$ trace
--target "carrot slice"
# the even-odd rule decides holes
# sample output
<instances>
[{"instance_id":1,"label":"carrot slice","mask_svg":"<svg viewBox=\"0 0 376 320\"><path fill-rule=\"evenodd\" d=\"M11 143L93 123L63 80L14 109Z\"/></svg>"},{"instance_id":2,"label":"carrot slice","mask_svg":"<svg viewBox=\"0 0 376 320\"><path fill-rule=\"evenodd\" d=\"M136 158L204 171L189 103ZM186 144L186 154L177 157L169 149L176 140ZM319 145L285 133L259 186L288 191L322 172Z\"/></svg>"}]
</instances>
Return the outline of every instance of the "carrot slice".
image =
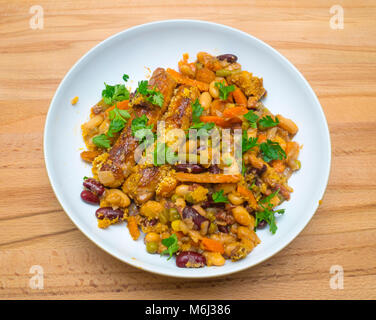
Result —
<instances>
[{"instance_id":1,"label":"carrot slice","mask_svg":"<svg viewBox=\"0 0 376 320\"><path fill-rule=\"evenodd\" d=\"M97 156L101 154L101 152L97 151L82 151L80 155L82 159L83 160L87 162L92 162Z\"/></svg>"},{"instance_id":2,"label":"carrot slice","mask_svg":"<svg viewBox=\"0 0 376 320\"><path fill-rule=\"evenodd\" d=\"M133 240L137 240L138 239L140 235L140 231L139 231L135 216L130 216L128 219L128 226L127 224L131 237L132 235Z\"/></svg>"},{"instance_id":3,"label":"carrot slice","mask_svg":"<svg viewBox=\"0 0 376 320\"><path fill-rule=\"evenodd\" d=\"M232 93L235 100L236 104L246 107L247 105L247 99L243 92L238 88L236 88Z\"/></svg>"},{"instance_id":4,"label":"carrot slice","mask_svg":"<svg viewBox=\"0 0 376 320\"><path fill-rule=\"evenodd\" d=\"M176 175L177 180L184 182L208 183L235 183L239 181L242 175L215 174L207 173L193 174L191 173L177 172Z\"/></svg>"},{"instance_id":5,"label":"carrot slice","mask_svg":"<svg viewBox=\"0 0 376 320\"><path fill-rule=\"evenodd\" d=\"M264 134L259 134L258 139L258 143L262 143L266 141L267 140L267 136Z\"/></svg>"},{"instance_id":6,"label":"carrot slice","mask_svg":"<svg viewBox=\"0 0 376 320\"><path fill-rule=\"evenodd\" d=\"M240 106L241 107L236 107L225 109L223 112L223 117L226 118L231 118L240 116L245 114L248 113L248 109L244 107Z\"/></svg>"},{"instance_id":7,"label":"carrot slice","mask_svg":"<svg viewBox=\"0 0 376 320\"><path fill-rule=\"evenodd\" d=\"M206 251L217 252L223 254L224 252L224 247L222 243L220 242L219 241L204 237L202 240L202 243Z\"/></svg>"},{"instance_id":8,"label":"carrot slice","mask_svg":"<svg viewBox=\"0 0 376 320\"><path fill-rule=\"evenodd\" d=\"M173 69L167 68L166 70L172 77L178 83L192 86L196 87L201 91L208 91L209 89L209 84L199 81L188 78Z\"/></svg>"},{"instance_id":9,"label":"carrot slice","mask_svg":"<svg viewBox=\"0 0 376 320\"><path fill-rule=\"evenodd\" d=\"M252 192L248 189L240 185L239 184L237 190L240 195L241 195L247 200L249 204L253 209L257 209L258 205L256 200Z\"/></svg>"},{"instance_id":10,"label":"carrot slice","mask_svg":"<svg viewBox=\"0 0 376 320\"><path fill-rule=\"evenodd\" d=\"M223 127L227 125L227 121L223 118L218 116L201 116L200 119L203 122L210 122L214 123L219 126Z\"/></svg>"},{"instance_id":11,"label":"carrot slice","mask_svg":"<svg viewBox=\"0 0 376 320\"><path fill-rule=\"evenodd\" d=\"M212 122L221 127L226 128L231 127L235 124L241 123L242 122L241 119L237 118L234 118L227 120L221 117L217 116L201 116L200 119L203 122Z\"/></svg>"},{"instance_id":12,"label":"carrot slice","mask_svg":"<svg viewBox=\"0 0 376 320\"><path fill-rule=\"evenodd\" d=\"M115 109L115 105L118 109L122 110L126 110L129 109L129 100L122 100L124 101L117 102L112 106L106 110L106 113L109 114L109 112Z\"/></svg>"}]
</instances>

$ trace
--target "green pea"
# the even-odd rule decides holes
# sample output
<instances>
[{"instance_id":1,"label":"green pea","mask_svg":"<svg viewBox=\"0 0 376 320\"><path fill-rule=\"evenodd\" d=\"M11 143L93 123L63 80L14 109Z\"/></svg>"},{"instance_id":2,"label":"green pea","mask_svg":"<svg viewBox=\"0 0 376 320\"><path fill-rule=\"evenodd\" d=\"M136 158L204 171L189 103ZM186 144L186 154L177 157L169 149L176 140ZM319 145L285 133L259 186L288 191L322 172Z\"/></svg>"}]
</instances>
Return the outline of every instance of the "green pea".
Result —
<instances>
[{"instance_id":1,"label":"green pea","mask_svg":"<svg viewBox=\"0 0 376 320\"><path fill-rule=\"evenodd\" d=\"M218 229L217 225L214 223L210 223L210 225L208 231L210 234L215 233Z\"/></svg>"},{"instance_id":2,"label":"green pea","mask_svg":"<svg viewBox=\"0 0 376 320\"><path fill-rule=\"evenodd\" d=\"M148 253L153 254L157 252L159 246L157 242L148 242L146 245L146 249Z\"/></svg>"},{"instance_id":3,"label":"green pea","mask_svg":"<svg viewBox=\"0 0 376 320\"><path fill-rule=\"evenodd\" d=\"M176 220L180 220L181 218L179 213L177 209L175 208L170 208L169 211L169 221L171 222Z\"/></svg>"},{"instance_id":4,"label":"green pea","mask_svg":"<svg viewBox=\"0 0 376 320\"><path fill-rule=\"evenodd\" d=\"M192 196L192 193L190 192L185 195L185 200L188 202L193 203L195 202Z\"/></svg>"},{"instance_id":5,"label":"green pea","mask_svg":"<svg viewBox=\"0 0 376 320\"><path fill-rule=\"evenodd\" d=\"M206 218L210 220L212 222L216 219L214 213L210 211L207 211L207 213Z\"/></svg>"},{"instance_id":6,"label":"green pea","mask_svg":"<svg viewBox=\"0 0 376 320\"><path fill-rule=\"evenodd\" d=\"M173 202L175 202L179 196L177 194L173 194L175 195L172 195L171 200Z\"/></svg>"}]
</instances>

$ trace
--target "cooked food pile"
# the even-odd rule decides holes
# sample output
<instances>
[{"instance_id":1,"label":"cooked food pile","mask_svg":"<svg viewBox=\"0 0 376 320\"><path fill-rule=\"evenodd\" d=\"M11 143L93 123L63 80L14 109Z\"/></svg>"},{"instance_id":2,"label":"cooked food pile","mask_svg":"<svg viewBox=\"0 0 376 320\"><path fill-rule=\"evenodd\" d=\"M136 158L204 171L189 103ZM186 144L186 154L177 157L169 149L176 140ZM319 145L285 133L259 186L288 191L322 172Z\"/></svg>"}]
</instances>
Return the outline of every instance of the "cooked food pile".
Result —
<instances>
[{"instance_id":1,"label":"cooked food pile","mask_svg":"<svg viewBox=\"0 0 376 320\"><path fill-rule=\"evenodd\" d=\"M299 129L293 121L279 114L273 115L260 101L266 94L262 79L242 69L234 54L225 54L216 57L204 52L198 52L196 61L190 62L186 53L178 64L179 70L157 68L149 80L140 81L136 90L132 94L126 86L129 76L123 75L124 84L105 85L101 100L91 109L90 120L82 125L82 134L88 150L81 153L81 158L92 164L92 177L84 177L81 197L85 202L99 206L95 213L99 228L106 228L114 224L125 222L132 238L137 241L143 232L147 253L167 255L169 259L176 254L176 266L183 267L223 266L228 258L235 261L245 258L260 242L256 231L267 226L272 234L276 233L278 217L284 213L284 209L275 209L283 202L290 199L292 188L288 186L288 180L293 172L300 169L299 153L300 145L292 140Z\"/></svg>"}]
</instances>

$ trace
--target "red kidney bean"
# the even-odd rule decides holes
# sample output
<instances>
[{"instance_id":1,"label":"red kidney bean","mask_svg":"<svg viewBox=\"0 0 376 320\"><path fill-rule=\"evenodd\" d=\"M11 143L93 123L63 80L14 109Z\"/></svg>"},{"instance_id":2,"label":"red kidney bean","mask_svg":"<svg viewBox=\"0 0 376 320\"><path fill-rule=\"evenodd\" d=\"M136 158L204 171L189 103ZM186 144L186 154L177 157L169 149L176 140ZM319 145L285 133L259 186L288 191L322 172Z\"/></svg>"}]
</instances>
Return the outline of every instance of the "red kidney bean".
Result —
<instances>
[{"instance_id":1,"label":"red kidney bean","mask_svg":"<svg viewBox=\"0 0 376 320\"><path fill-rule=\"evenodd\" d=\"M218 225L218 231L224 233L229 233L228 226L226 226Z\"/></svg>"},{"instance_id":2,"label":"red kidney bean","mask_svg":"<svg viewBox=\"0 0 376 320\"><path fill-rule=\"evenodd\" d=\"M143 225L146 227L148 227L156 225L158 221L158 219L154 219L148 220L150 219L146 219L143 221Z\"/></svg>"},{"instance_id":3,"label":"red kidney bean","mask_svg":"<svg viewBox=\"0 0 376 320\"><path fill-rule=\"evenodd\" d=\"M202 216L193 208L189 206L186 206L183 211L182 214L183 218L185 219L189 219L191 218L194 224L194 228L195 230L199 230L201 228L201 224L205 221L209 221L209 220Z\"/></svg>"},{"instance_id":4,"label":"red kidney bean","mask_svg":"<svg viewBox=\"0 0 376 320\"><path fill-rule=\"evenodd\" d=\"M105 189L103 185L98 181L92 178L88 178L84 180L83 185L86 188L92 192L100 196L104 193Z\"/></svg>"},{"instance_id":5,"label":"red kidney bean","mask_svg":"<svg viewBox=\"0 0 376 320\"><path fill-rule=\"evenodd\" d=\"M103 207L98 209L97 209L95 214L98 219L103 220L104 218L108 218L109 220L113 220L117 218L122 219L124 214L123 210L117 209L116 210L111 207Z\"/></svg>"},{"instance_id":6,"label":"red kidney bean","mask_svg":"<svg viewBox=\"0 0 376 320\"><path fill-rule=\"evenodd\" d=\"M205 171L205 169L199 165L197 164L177 164L175 167L176 171L179 171L189 173L200 173Z\"/></svg>"},{"instance_id":7,"label":"red kidney bean","mask_svg":"<svg viewBox=\"0 0 376 320\"><path fill-rule=\"evenodd\" d=\"M265 220L261 220L258 224L257 228L260 229L262 229L266 227L267 223Z\"/></svg>"},{"instance_id":8,"label":"red kidney bean","mask_svg":"<svg viewBox=\"0 0 376 320\"><path fill-rule=\"evenodd\" d=\"M204 202L200 205L205 209L206 208L225 208L225 203L221 202L217 202L216 204L212 198L212 194L208 194L207 199L208 200Z\"/></svg>"},{"instance_id":9,"label":"red kidney bean","mask_svg":"<svg viewBox=\"0 0 376 320\"><path fill-rule=\"evenodd\" d=\"M227 62L231 63L235 63L237 61L238 57L232 54L224 54L222 55L217 56L217 59L220 60L227 60Z\"/></svg>"},{"instance_id":10,"label":"red kidney bean","mask_svg":"<svg viewBox=\"0 0 376 320\"><path fill-rule=\"evenodd\" d=\"M92 192L88 190L83 190L80 195L82 200L88 203L93 204L99 204L100 201L99 200L98 196L96 195Z\"/></svg>"},{"instance_id":11,"label":"red kidney bean","mask_svg":"<svg viewBox=\"0 0 376 320\"><path fill-rule=\"evenodd\" d=\"M202 255L196 252L190 251L182 251L176 258L176 265L181 268L194 267L202 267L206 265L206 258Z\"/></svg>"},{"instance_id":12,"label":"red kidney bean","mask_svg":"<svg viewBox=\"0 0 376 320\"><path fill-rule=\"evenodd\" d=\"M221 173L221 169L215 164L211 166L208 168L208 170L209 172L214 174L218 174Z\"/></svg>"}]
</instances>

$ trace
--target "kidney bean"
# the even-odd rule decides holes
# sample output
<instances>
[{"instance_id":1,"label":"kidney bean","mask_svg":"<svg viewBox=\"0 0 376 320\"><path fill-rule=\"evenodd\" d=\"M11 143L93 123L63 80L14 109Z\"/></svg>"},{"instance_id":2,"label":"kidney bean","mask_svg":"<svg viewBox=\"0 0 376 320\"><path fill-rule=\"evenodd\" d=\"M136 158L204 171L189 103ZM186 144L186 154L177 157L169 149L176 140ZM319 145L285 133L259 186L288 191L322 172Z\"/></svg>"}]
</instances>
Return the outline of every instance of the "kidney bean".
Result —
<instances>
[{"instance_id":1,"label":"kidney bean","mask_svg":"<svg viewBox=\"0 0 376 320\"><path fill-rule=\"evenodd\" d=\"M222 55L217 56L217 59L220 60L225 60L230 63L235 63L237 61L238 57L232 54L224 54Z\"/></svg>"},{"instance_id":2,"label":"kidney bean","mask_svg":"<svg viewBox=\"0 0 376 320\"><path fill-rule=\"evenodd\" d=\"M203 202L201 205L201 207L205 209L206 208L225 208L225 203L221 202L214 202L212 198L212 194L208 194L207 197L207 201Z\"/></svg>"},{"instance_id":3,"label":"kidney bean","mask_svg":"<svg viewBox=\"0 0 376 320\"><path fill-rule=\"evenodd\" d=\"M186 206L183 211L182 213L183 219L189 219L191 218L194 224L194 228L195 230L199 230L201 228L201 224L205 221L209 221L209 220L202 216L193 208L189 206Z\"/></svg>"},{"instance_id":4,"label":"kidney bean","mask_svg":"<svg viewBox=\"0 0 376 320\"><path fill-rule=\"evenodd\" d=\"M94 194L94 193L88 190L83 190L80 195L82 200L88 203L93 204L99 204L99 200L98 196Z\"/></svg>"},{"instance_id":5,"label":"kidney bean","mask_svg":"<svg viewBox=\"0 0 376 320\"><path fill-rule=\"evenodd\" d=\"M179 171L189 173L200 173L205 171L205 169L199 165L197 164L177 164L175 167L176 171Z\"/></svg>"},{"instance_id":6,"label":"kidney bean","mask_svg":"<svg viewBox=\"0 0 376 320\"><path fill-rule=\"evenodd\" d=\"M100 196L104 193L105 189L103 185L98 181L92 178L87 178L89 179L85 179L83 183L83 186L99 196Z\"/></svg>"},{"instance_id":7,"label":"kidney bean","mask_svg":"<svg viewBox=\"0 0 376 320\"><path fill-rule=\"evenodd\" d=\"M224 233L229 233L228 226L226 226L218 225L218 231Z\"/></svg>"},{"instance_id":8,"label":"kidney bean","mask_svg":"<svg viewBox=\"0 0 376 320\"><path fill-rule=\"evenodd\" d=\"M217 203L213 201L208 200L208 201L203 202L201 205L201 207L205 209L208 208L225 208L225 203L221 203L219 202Z\"/></svg>"},{"instance_id":9,"label":"kidney bean","mask_svg":"<svg viewBox=\"0 0 376 320\"><path fill-rule=\"evenodd\" d=\"M202 267L206 265L206 258L202 255L196 252L190 251L182 251L176 258L176 265L181 268L194 267L199 268L197 267Z\"/></svg>"},{"instance_id":10,"label":"kidney bean","mask_svg":"<svg viewBox=\"0 0 376 320\"><path fill-rule=\"evenodd\" d=\"M150 219L145 219L143 222L144 226L147 227L156 225L158 221L158 219L154 219L148 220Z\"/></svg>"},{"instance_id":11,"label":"kidney bean","mask_svg":"<svg viewBox=\"0 0 376 320\"><path fill-rule=\"evenodd\" d=\"M103 207L98 209L97 209L95 214L98 219L103 220L104 218L108 218L109 220L113 220L117 218L122 219L124 214L123 210L117 209L116 210L111 207Z\"/></svg>"},{"instance_id":12,"label":"kidney bean","mask_svg":"<svg viewBox=\"0 0 376 320\"><path fill-rule=\"evenodd\" d=\"M219 174L221 171L219 167L215 164L211 166L210 166L208 170L209 172L215 174Z\"/></svg>"},{"instance_id":13,"label":"kidney bean","mask_svg":"<svg viewBox=\"0 0 376 320\"><path fill-rule=\"evenodd\" d=\"M258 225L257 227L258 229L262 229L266 227L267 223L265 220L261 220Z\"/></svg>"}]
</instances>

